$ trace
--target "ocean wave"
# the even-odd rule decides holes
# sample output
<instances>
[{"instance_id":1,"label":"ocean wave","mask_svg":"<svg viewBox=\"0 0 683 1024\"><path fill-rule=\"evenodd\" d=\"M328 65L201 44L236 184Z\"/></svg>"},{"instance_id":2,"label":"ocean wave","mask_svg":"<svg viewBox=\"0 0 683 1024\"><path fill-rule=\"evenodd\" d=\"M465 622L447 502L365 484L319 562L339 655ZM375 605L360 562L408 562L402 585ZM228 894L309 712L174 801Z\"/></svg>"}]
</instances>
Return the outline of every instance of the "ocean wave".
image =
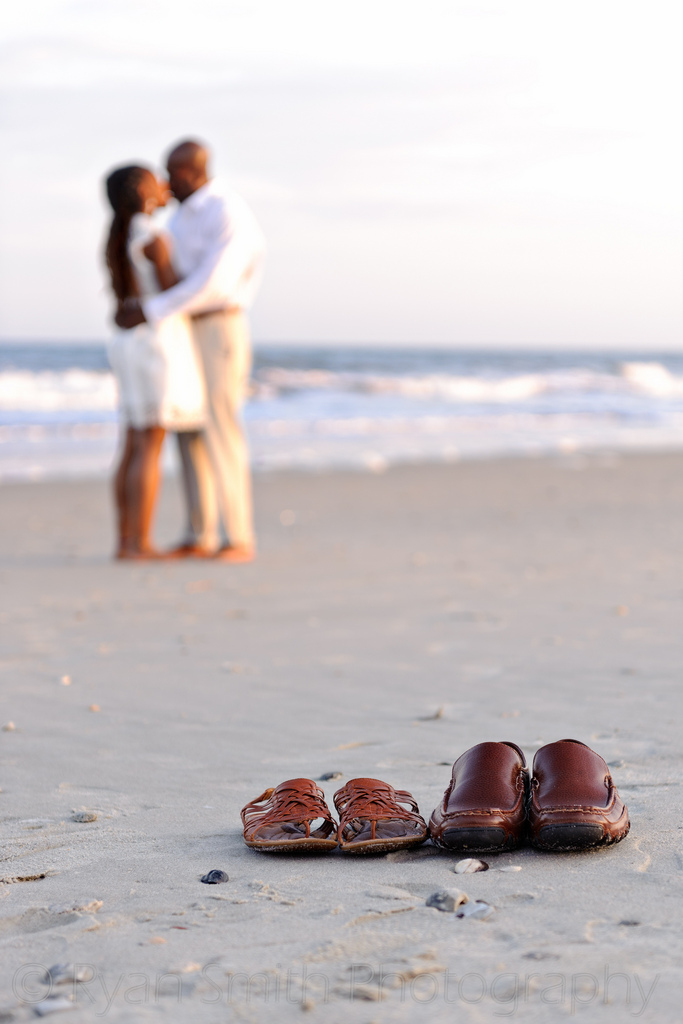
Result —
<instances>
[{"instance_id":1,"label":"ocean wave","mask_svg":"<svg viewBox=\"0 0 683 1024\"><path fill-rule=\"evenodd\" d=\"M619 363L611 373L583 367L496 376L479 372L468 375L443 372L382 374L369 372L271 366L259 369L252 383L251 400L261 404L280 398L296 399L296 394L333 394L361 395L367 398L392 396L409 402L425 403L436 401L464 405L484 404L501 407L522 405L542 397L591 397L646 396L656 399L674 399L683 397L683 377L675 375L660 362ZM74 368L61 371L36 371L8 369L0 373L0 412L114 412L117 404L115 379L111 373Z\"/></svg>"},{"instance_id":2,"label":"ocean wave","mask_svg":"<svg viewBox=\"0 0 683 1024\"><path fill-rule=\"evenodd\" d=\"M683 396L683 377L678 377L659 362L632 362L621 364L621 370L622 378L635 390L649 395L663 397L674 397Z\"/></svg>"},{"instance_id":3,"label":"ocean wave","mask_svg":"<svg viewBox=\"0 0 683 1024\"><path fill-rule=\"evenodd\" d=\"M0 410L48 412L65 411L113 411L116 407L116 385L112 374L72 368L61 372L49 371L6 370L0 374Z\"/></svg>"},{"instance_id":4,"label":"ocean wave","mask_svg":"<svg viewBox=\"0 0 683 1024\"><path fill-rule=\"evenodd\" d=\"M395 395L417 400L437 399L459 403L488 403L501 405L519 403L545 395L645 394L664 397L683 395L683 377L677 377L661 364L632 362L619 365L614 374L581 367L505 376L459 375L446 373L381 375L370 373L339 372L317 369L294 369L282 367L268 367L259 372L254 385L254 398L266 400L280 394L310 391L358 392L368 395Z\"/></svg>"}]
</instances>

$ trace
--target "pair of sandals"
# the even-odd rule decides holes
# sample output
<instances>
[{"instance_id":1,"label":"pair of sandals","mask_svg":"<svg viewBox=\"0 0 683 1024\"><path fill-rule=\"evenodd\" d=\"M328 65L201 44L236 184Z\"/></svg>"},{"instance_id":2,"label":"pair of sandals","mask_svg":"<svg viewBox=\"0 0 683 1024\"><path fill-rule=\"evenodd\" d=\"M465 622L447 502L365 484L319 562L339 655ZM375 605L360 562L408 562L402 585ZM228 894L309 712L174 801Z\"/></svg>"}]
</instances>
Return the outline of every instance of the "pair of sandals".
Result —
<instances>
[{"instance_id":1,"label":"pair of sandals","mask_svg":"<svg viewBox=\"0 0 683 1024\"><path fill-rule=\"evenodd\" d=\"M583 850L617 843L628 834L630 823L627 808L619 796L605 760L581 741L565 739L542 746L536 753L531 773L528 768L522 750L513 742L483 742L467 750L454 762L450 784L427 825L412 795L373 778L352 779L333 795L340 823L333 820L321 789L310 779L292 779L266 791L242 810L245 843L255 849L272 852L331 850L339 846L345 853L380 853L418 845L430 837L433 843L451 851L496 852L513 849L528 839L536 848L554 851Z\"/></svg>"},{"instance_id":2,"label":"pair of sandals","mask_svg":"<svg viewBox=\"0 0 683 1024\"><path fill-rule=\"evenodd\" d=\"M428 837L427 823L420 815L417 803L409 792L395 789L390 785L377 779L359 778L350 780L334 794L334 803L339 816L339 823L334 820L324 798L324 793L312 779L300 778L286 781L266 791L243 808L241 813L247 847L266 852L326 852L340 847L343 852L355 854L382 853L422 844Z\"/></svg>"}]
</instances>

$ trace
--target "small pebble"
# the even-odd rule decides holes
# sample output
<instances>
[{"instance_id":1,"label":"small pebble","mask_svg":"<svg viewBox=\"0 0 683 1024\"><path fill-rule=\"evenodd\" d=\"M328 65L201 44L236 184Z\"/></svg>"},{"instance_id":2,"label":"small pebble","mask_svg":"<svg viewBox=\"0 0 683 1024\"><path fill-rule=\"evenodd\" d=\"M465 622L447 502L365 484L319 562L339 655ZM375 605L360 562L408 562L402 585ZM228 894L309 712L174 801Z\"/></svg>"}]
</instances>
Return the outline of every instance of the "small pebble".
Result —
<instances>
[{"instance_id":1,"label":"small pebble","mask_svg":"<svg viewBox=\"0 0 683 1024\"><path fill-rule=\"evenodd\" d=\"M319 777L319 781L330 781L339 779L343 777L343 773L339 771L333 771L324 773Z\"/></svg>"},{"instance_id":2,"label":"small pebble","mask_svg":"<svg viewBox=\"0 0 683 1024\"><path fill-rule=\"evenodd\" d=\"M503 872L520 872L523 868L519 865L508 865L500 868L499 870Z\"/></svg>"},{"instance_id":3,"label":"small pebble","mask_svg":"<svg viewBox=\"0 0 683 1024\"><path fill-rule=\"evenodd\" d=\"M14 722L10 721L3 726L3 731L11 732L16 730L16 727Z\"/></svg>"},{"instance_id":4,"label":"small pebble","mask_svg":"<svg viewBox=\"0 0 683 1024\"><path fill-rule=\"evenodd\" d=\"M458 908L467 903L469 898L465 893L457 889L452 888L438 891L429 896L426 902L426 906L431 907L443 912L452 913Z\"/></svg>"},{"instance_id":5,"label":"small pebble","mask_svg":"<svg viewBox=\"0 0 683 1024\"><path fill-rule=\"evenodd\" d=\"M89 711L94 712L98 712L101 710L99 705L95 704L91 704L88 709Z\"/></svg>"},{"instance_id":6,"label":"small pebble","mask_svg":"<svg viewBox=\"0 0 683 1024\"><path fill-rule=\"evenodd\" d=\"M96 812L87 810L73 812L72 819L75 822L84 823L96 821L98 816Z\"/></svg>"},{"instance_id":7,"label":"small pebble","mask_svg":"<svg viewBox=\"0 0 683 1024\"><path fill-rule=\"evenodd\" d=\"M227 873L219 869L213 869L199 879L202 883L214 885L224 883L229 881L229 877Z\"/></svg>"},{"instance_id":8,"label":"small pebble","mask_svg":"<svg viewBox=\"0 0 683 1024\"><path fill-rule=\"evenodd\" d=\"M160 936L155 936L149 939L149 944L157 945L166 944L166 940Z\"/></svg>"},{"instance_id":9,"label":"small pebble","mask_svg":"<svg viewBox=\"0 0 683 1024\"><path fill-rule=\"evenodd\" d=\"M473 858L459 860L454 866L453 871L458 874L471 873L489 870L489 865L487 862Z\"/></svg>"},{"instance_id":10,"label":"small pebble","mask_svg":"<svg viewBox=\"0 0 683 1024\"><path fill-rule=\"evenodd\" d=\"M70 676L69 675L65 675L61 677L60 681L61 685L66 686L70 686L72 681Z\"/></svg>"},{"instance_id":11,"label":"small pebble","mask_svg":"<svg viewBox=\"0 0 683 1024\"><path fill-rule=\"evenodd\" d=\"M469 902L457 908L456 915L459 918L466 918L485 919L493 915L495 909L484 901Z\"/></svg>"}]
</instances>

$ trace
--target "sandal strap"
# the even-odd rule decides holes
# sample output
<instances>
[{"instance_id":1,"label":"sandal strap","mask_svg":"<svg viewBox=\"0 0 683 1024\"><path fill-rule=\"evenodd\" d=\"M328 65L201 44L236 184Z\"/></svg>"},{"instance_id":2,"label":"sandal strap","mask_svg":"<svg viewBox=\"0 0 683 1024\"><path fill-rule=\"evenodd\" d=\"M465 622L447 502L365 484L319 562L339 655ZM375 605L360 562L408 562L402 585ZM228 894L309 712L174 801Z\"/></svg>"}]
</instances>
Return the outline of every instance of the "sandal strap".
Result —
<instances>
[{"instance_id":1,"label":"sandal strap","mask_svg":"<svg viewBox=\"0 0 683 1024\"><path fill-rule=\"evenodd\" d=\"M357 819L376 821L383 819L395 819L411 821L424 825L424 819L420 816L418 806L412 795L408 791L396 790L387 783L371 779L352 780L334 794L334 802L340 817L340 833L348 822ZM411 811L401 807L399 802L409 804Z\"/></svg>"},{"instance_id":2,"label":"sandal strap","mask_svg":"<svg viewBox=\"0 0 683 1024\"><path fill-rule=\"evenodd\" d=\"M259 830L266 826L286 822L306 825L306 837L310 836L310 822L321 817L325 823L322 827L327 835L337 827L325 802L323 791L310 780L304 779L296 779L285 782L274 788L267 789L258 797L246 804L241 813L245 838L253 838Z\"/></svg>"}]
</instances>

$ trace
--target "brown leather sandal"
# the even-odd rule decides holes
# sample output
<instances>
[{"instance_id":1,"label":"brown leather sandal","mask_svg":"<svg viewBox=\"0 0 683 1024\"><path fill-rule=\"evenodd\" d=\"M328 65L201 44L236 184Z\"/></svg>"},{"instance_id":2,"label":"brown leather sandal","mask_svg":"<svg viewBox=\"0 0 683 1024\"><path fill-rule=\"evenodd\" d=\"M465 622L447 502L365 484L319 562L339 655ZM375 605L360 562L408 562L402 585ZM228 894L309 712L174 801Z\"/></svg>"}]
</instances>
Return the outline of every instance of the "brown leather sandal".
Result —
<instances>
[{"instance_id":1,"label":"brown leather sandal","mask_svg":"<svg viewBox=\"0 0 683 1024\"><path fill-rule=\"evenodd\" d=\"M348 853L380 853L421 844L428 836L427 825L418 812L418 805L410 793L406 791L397 791L387 783L374 779L360 778L351 780L335 793L334 800L340 819L338 830L339 843L342 850ZM399 803L410 805L411 810L404 809Z\"/></svg>"},{"instance_id":2,"label":"brown leather sandal","mask_svg":"<svg viewBox=\"0 0 683 1024\"><path fill-rule=\"evenodd\" d=\"M270 788L245 806L241 811L245 844L254 849L273 852L299 852L316 851L323 852L337 848L336 824L324 800L324 793L312 780L300 778L286 781L274 788ZM311 823L318 819L323 819L321 825L311 831Z\"/></svg>"}]
</instances>

